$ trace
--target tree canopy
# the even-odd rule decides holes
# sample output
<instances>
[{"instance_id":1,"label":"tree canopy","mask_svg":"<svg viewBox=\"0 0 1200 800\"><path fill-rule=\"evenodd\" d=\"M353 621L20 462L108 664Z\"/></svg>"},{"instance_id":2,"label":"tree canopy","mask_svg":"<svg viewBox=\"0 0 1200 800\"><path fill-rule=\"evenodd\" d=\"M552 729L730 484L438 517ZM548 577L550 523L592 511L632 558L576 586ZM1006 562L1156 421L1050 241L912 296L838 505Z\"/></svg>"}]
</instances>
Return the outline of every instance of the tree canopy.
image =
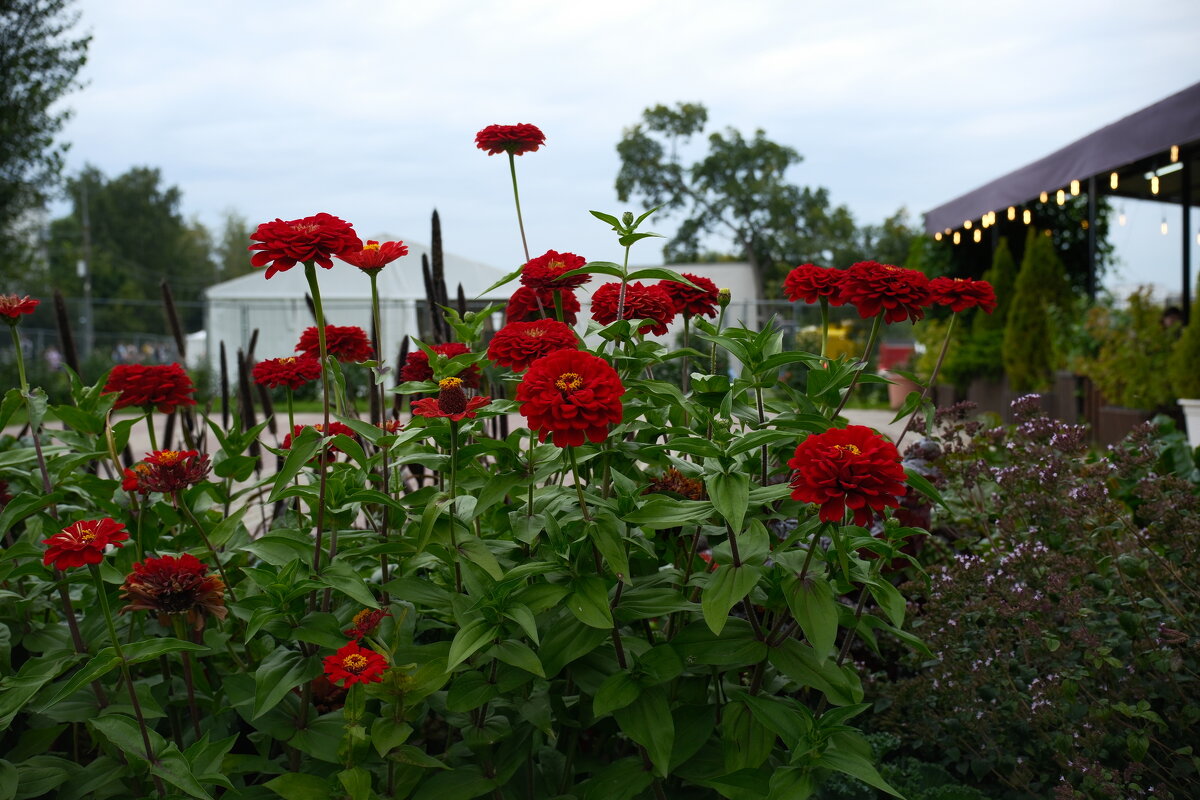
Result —
<instances>
[{"instance_id":1,"label":"tree canopy","mask_svg":"<svg viewBox=\"0 0 1200 800\"><path fill-rule=\"evenodd\" d=\"M77 77L86 60L90 36L73 37L72 32L79 15L68 10L71 0L3 0L0 4L0 285L16 288L28 272L36 242L36 213L44 207L59 182L67 144L55 141L71 112L55 104L78 84Z\"/></svg>"}]
</instances>

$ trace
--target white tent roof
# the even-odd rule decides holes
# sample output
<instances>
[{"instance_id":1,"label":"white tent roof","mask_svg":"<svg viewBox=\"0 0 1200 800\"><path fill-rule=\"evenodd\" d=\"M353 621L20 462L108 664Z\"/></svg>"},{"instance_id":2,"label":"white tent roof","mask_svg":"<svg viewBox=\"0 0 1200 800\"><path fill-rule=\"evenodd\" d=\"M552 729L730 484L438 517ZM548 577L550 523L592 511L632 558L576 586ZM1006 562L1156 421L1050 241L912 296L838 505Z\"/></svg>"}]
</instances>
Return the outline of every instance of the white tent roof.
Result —
<instances>
[{"instance_id":1,"label":"white tent roof","mask_svg":"<svg viewBox=\"0 0 1200 800\"><path fill-rule=\"evenodd\" d=\"M265 281L262 269L215 285L205 290L209 301L272 298L302 298L309 291L302 264L287 271L277 273ZM404 239L410 253L382 269L377 277L381 299L425 299L426 295L421 266L423 255L430 255L429 245ZM468 299L478 298L486 289L512 270L504 270L444 252L445 279L449 297L453 300L460 282ZM317 269L322 299L356 299L370 297L370 283L366 275L359 275L356 267L335 260L331 270ZM486 299L506 300L513 289L501 287L486 295ZM379 236L378 241L396 240L394 236Z\"/></svg>"}]
</instances>

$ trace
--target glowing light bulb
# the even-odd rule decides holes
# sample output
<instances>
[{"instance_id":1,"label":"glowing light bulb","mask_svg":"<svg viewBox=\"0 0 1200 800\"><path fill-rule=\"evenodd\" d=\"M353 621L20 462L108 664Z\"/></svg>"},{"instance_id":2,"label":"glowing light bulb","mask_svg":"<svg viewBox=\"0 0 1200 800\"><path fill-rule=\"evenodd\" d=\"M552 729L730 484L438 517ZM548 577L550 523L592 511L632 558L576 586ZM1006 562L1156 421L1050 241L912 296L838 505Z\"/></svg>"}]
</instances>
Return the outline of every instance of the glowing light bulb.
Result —
<instances>
[{"instance_id":1,"label":"glowing light bulb","mask_svg":"<svg viewBox=\"0 0 1200 800\"><path fill-rule=\"evenodd\" d=\"M976 229L973 236L974 242L979 243L982 237L982 232L980 229Z\"/></svg>"},{"instance_id":2,"label":"glowing light bulb","mask_svg":"<svg viewBox=\"0 0 1200 800\"><path fill-rule=\"evenodd\" d=\"M953 234L953 244L956 245L960 244L961 236L959 232L955 231Z\"/></svg>"},{"instance_id":3,"label":"glowing light bulb","mask_svg":"<svg viewBox=\"0 0 1200 800\"><path fill-rule=\"evenodd\" d=\"M1117 172L1112 172L1110 175L1110 189L1115 190L1119 187L1119 176Z\"/></svg>"},{"instance_id":4,"label":"glowing light bulb","mask_svg":"<svg viewBox=\"0 0 1200 800\"><path fill-rule=\"evenodd\" d=\"M1016 212L1016 207L1010 206L1007 211L1007 220L1011 221L1015 220Z\"/></svg>"},{"instance_id":5,"label":"glowing light bulb","mask_svg":"<svg viewBox=\"0 0 1200 800\"><path fill-rule=\"evenodd\" d=\"M944 234L948 236L952 233L952 229L948 227L944 229Z\"/></svg>"},{"instance_id":6,"label":"glowing light bulb","mask_svg":"<svg viewBox=\"0 0 1200 800\"><path fill-rule=\"evenodd\" d=\"M1062 189L1059 189L1056 194L1056 201L1059 206L1063 206L1065 203L1066 192Z\"/></svg>"},{"instance_id":7,"label":"glowing light bulb","mask_svg":"<svg viewBox=\"0 0 1200 800\"><path fill-rule=\"evenodd\" d=\"M1040 203L1044 203L1048 202L1048 194L1046 191L1042 191L1039 197Z\"/></svg>"},{"instance_id":8,"label":"glowing light bulb","mask_svg":"<svg viewBox=\"0 0 1200 800\"><path fill-rule=\"evenodd\" d=\"M943 235L941 231L939 231L934 234L935 241L941 241L943 237Z\"/></svg>"},{"instance_id":9,"label":"glowing light bulb","mask_svg":"<svg viewBox=\"0 0 1200 800\"><path fill-rule=\"evenodd\" d=\"M1031 224L1032 218L1032 214L1030 210L1027 209L1023 211L1023 224L1027 225Z\"/></svg>"},{"instance_id":10,"label":"glowing light bulb","mask_svg":"<svg viewBox=\"0 0 1200 800\"><path fill-rule=\"evenodd\" d=\"M1080 192L1080 183L1077 179L1071 181L1070 186L1070 192L1072 196L1078 196Z\"/></svg>"},{"instance_id":11,"label":"glowing light bulb","mask_svg":"<svg viewBox=\"0 0 1200 800\"><path fill-rule=\"evenodd\" d=\"M1172 145L1170 149L1170 159L1172 163L1178 162L1180 150L1178 145Z\"/></svg>"},{"instance_id":12,"label":"glowing light bulb","mask_svg":"<svg viewBox=\"0 0 1200 800\"><path fill-rule=\"evenodd\" d=\"M1165 218L1161 222L1160 228L1162 235L1168 235L1168 224Z\"/></svg>"},{"instance_id":13,"label":"glowing light bulb","mask_svg":"<svg viewBox=\"0 0 1200 800\"><path fill-rule=\"evenodd\" d=\"M1160 185L1160 181L1158 175L1153 175L1150 180L1150 189L1151 193L1155 195L1159 194Z\"/></svg>"},{"instance_id":14,"label":"glowing light bulb","mask_svg":"<svg viewBox=\"0 0 1200 800\"><path fill-rule=\"evenodd\" d=\"M1118 222L1120 226L1125 226L1127 221L1127 217L1124 213L1120 213L1118 217Z\"/></svg>"},{"instance_id":15,"label":"glowing light bulb","mask_svg":"<svg viewBox=\"0 0 1200 800\"><path fill-rule=\"evenodd\" d=\"M1089 223L1087 219L1081 221L1081 225L1082 229L1087 230L1089 227Z\"/></svg>"}]
</instances>

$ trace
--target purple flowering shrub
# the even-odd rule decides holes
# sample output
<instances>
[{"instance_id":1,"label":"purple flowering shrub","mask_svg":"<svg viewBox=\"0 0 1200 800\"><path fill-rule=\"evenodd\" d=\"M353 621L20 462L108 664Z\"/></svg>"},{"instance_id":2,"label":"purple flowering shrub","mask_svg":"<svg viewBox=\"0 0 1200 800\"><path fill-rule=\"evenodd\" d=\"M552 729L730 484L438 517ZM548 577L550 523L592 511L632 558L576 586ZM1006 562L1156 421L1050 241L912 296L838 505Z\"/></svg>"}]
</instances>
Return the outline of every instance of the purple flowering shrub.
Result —
<instances>
[{"instance_id":1,"label":"purple flowering shrub","mask_svg":"<svg viewBox=\"0 0 1200 800\"><path fill-rule=\"evenodd\" d=\"M914 633L924 639L933 657L885 652L874 678L878 702L873 727L901 737L900 753L938 765L996 798L1188 798L1200 796L1200 707L1195 684L1200 671L1200 494L1196 458L1176 431L1146 424L1119 445L1097 454L1088 447L1086 429L1041 416L1034 397L1015 402L1016 425L1001 428L966 419L967 408L957 407L939 413L938 456L931 461L948 508L935 511L934 532L922 558L931 565L928 579L899 587L910 601ZM921 443L926 459L933 444Z\"/></svg>"}]
</instances>

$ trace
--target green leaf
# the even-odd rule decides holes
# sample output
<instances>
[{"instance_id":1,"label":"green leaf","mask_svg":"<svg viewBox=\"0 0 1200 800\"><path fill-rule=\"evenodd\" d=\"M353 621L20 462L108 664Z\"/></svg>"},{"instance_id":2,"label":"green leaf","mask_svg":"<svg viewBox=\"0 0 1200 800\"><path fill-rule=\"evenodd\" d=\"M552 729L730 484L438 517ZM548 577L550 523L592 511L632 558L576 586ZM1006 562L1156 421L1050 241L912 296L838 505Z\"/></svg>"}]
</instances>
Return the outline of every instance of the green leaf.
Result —
<instances>
[{"instance_id":1,"label":"green leaf","mask_svg":"<svg viewBox=\"0 0 1200 800\"><path fill-rule=\"evenodd\" d=\"M534 651L526 645L516 640L507 640L502 642L493 649L493 654L502 662L531 673L542 678L546 677L541 663Z\"/></svg>"},{"instance_id":2,"label":"green leaf","mask_svg":"<svg viewBox=\"0 0 1200 800\"><path fill-rule=\"evenodd\" d=\"M334 791L328 779L302 773L288 773L278 776L262 784L286 800L327 800L333 796Z\"/></svg>"},{"instance_id":3,"label":"green leaf","mask_svg":"<svg viewBox=\"0 0 1200 800\"><path fill-rule=\"evenodd\" d=\"M659 777L666 777L669 771L670 757L675 735L674 726L666 693L661 687L652 687L643 691L634 702L613 712L622 731L634 741L644 747Z\"/></svg>"},{"instance_id":4,"label":"green leaf","mask_svg":"<svg viewBox=\"0 0 1200 800\"><path fill-rule=\"evenodd\" d=\"M458 547L459 552L468 560L480 567L494 580L499 581L504 577L503 571L495 556L482 539L475 537L471 537L459 542Z\"/></svg>"},{"instance_id":5,"label":"green leaf","mask_svg":"<svg viewBox=\"0 0 1200 800\"><path fill-rule=\"evenodd\" d=\"M157 775L192 797L202 800L211 800L211 796L193 773L187 760L173 742L166 746L163 752L157 754L157 763L151 763L150 770L152 774Z\"/></svg>"},{"instance_id":6,"label":"green leaf","mask_svg":"<svg viewBox=\"0 0 1200 800\"><path fill-rule=\"evenodd\" d=\"M568 664L591 652L608 638L609 631L588 626L579 622L572 616L558 617L549 628L549 632L543 639L538 652L547 676L552 679Z\"/></svg>"},{"instance_id":7,"label":"green leaf","mask_svg":"<svg viewBox=\"0 0 1200 800\"><path fill-rule=\"evenodd\" d=\"M91 682L101 677L121 664L121 659L116 654L114 648L107 647L103 649L65 683L59 687L49 699L41 705L40 711L44 712Z\"/></svg>"},{"instance_id":8,"label":"green leaf","mask_svg":"<svg viewBox=\"0 0 1200 800\"><path fill-rule=\"evenodd\" d=\"M873 598L885 612L892 623L898 628L902 626L905 614L906 606L905 600L896 587L886 580L878 577L868 581L867 585Z\"/></svg>"},{"instance_id":9,"label":"green leaf","mask_svg":"<svg viewBox=\"0 0 1200 800\"><path fill-rule=\"evenodd\" d=\"M708 475L705 480L707 490L713 506L729 524L735 534L741 532L748 505L750 482L749 475L744 472L734 472L732 473L719 473Z\"/></svg>"},{"instance_id":10,"label":"green leaf","mask_svg":"<svg viewBox=\"0 0 1200 800\"><path fill-rule=\"evenodd\" d=\"M613 230L620 232L624 228L620 221L616 216L595 210L590 210L589 213L596 218L612 226Z\"/></svg>"},{"instance_id":11,"label":"green leaf","mask_svg":"<svg viewBox=\"0 0 1200 800\"><path fill-rule=\"evenodd\" d=\"M838 604L829 582L822 576L810 576L802 582L793 578L787 587L786 598L789 608L819 660L823 661L831 655L834 649L838 625Z\"/></svg>"},{"instance_id":12,"label":"green leaf","mask_svg":"<svg viewBox=\"0 0 1200 800\"><path fill-rule=\"evenodd\" d=\"M493 640L498 635L498 629L480 617L473 619L461 627L455 635L448 654L446 671L450 671Z\"/></svg>"},{"instance_id":13,"label":"green leaf","mask_svg":"<svg viewBox=\"0 0 1200 800\"><path fill-rule=\"evenodd\" d=\"M744 565L740 567L721 567L712 576L701 597L701 608L705 622L713 633L719 637L725 625L732 607L746 597L758 582L761 571L760 567Z\"/></svg>"},{"instance_id":14,"label":"green leaf","mask_svg":"<svg viewBox=\"0 0 1200 800\"><path fill-rule=\"evenodd\" d=\"M580 787L583 793L581 800L631 800L649 786L654 779L652 774L644 768L640 758L628 757L613 762L597 772Z\"/></svg>"},{"instance_id":15,"label":"green leaf","mask_svg":"<svg viewBox=\"0 0 1200 800\"><path fill-rule=\"evenodd\" d=\"M895 797L904 798L901 794L888 784L880 775L868 757L861 752L836 747L828 747L817 762L821 766L839 771L852 776L877 789ZM839 741L836 734L832 739Z\"/></svg>"},{"instance_id":16,"label":"green leaf","mask_svg":"<svg viewBox=\"0 0 1200 800\"><path fill-rule=\"evenodd\" d=\"M437 774L422 784L414 796L412 800L471 800L492 791L496 786L496 782L484 776L480 768L473 765L467 765Z\"/></svg>"},{"instance_id":17,"label":"green leaf","mask_svg":"<svg viewBox=\"0 0 1200 800\"><path fill-rule=\"evenodd\" d=\"M375 609L379 609L379 604L362 576L347 561L336 559L331 563L323 568L319 577L321 583L339 592L365 607Z\"/></svg>"},{"instance_id":18,"label":"green leaf","mask_svg":"<svg viewBox=\"0 0 1200 800\"><path fill-rule=\"evenodd\" d=\"M18 387L13 387L6 392L2 401L0 401L0 428L5 427L12 415L23 402L23 398Z\"/></svg>"},{"instance_id":19,"label":"green leaf","mask_svg":"<svg viewBox=\"0 0 1200 800\"><path fill-rule=\"evenodd\" d=\"M295 651L280 647L266 657L255 672L255 696L251 719L256 719L279 704L282 699L295 687L316 677L321 671L320 663L315 656L305 657Z\"/></svg>"},{"instance_id":20,"label":"green leaf","mask_svg":"<svg viewBox=\"0 0 1200 800\"><path fill-rule=\"evenodd\" d=\"M372 774L360 766L338 772L338 780L349 795L350 800L369 800L372 796Z\"/></svg>"},{"instance_id":21,"label":"green leaf","mask_svg":"<svg viewBox=\"0 0 1200 800\"><path fill-rule=\"evenodd\" d=\"M851 681L849 667L838 667L834 661L818 659L813 648L794 639L787 639L779 647L770 649L768 656L771 664L789 678L802 686L812 687L823 693L833 705L843 706L856 704L862 701L862 689L857 680Z\"/></svg>"},{"instance_id":22,"label":"green leaf","mask_svg":"<svg viewBox=\"0 0 1200 800\"><path fill-rule=\"evenodd\" d=\"M700 288L677 272L663 267L653 267L636 270L628 276L628 281L658 279L668 280L679 283L694 289ZM650 234L656 237L657 234Z\"/></svg>"},{"instance_id":23,"label":"green leaf","mask_svg":"<svg viewBox=\"0 0 1200 800\"><path fill-rule=\"evenodd\" d=\"M175 652L185 651L196 652L205 652L209 650L207 646L173 638L164 638L166 637L135 642L124 645L123 652L128 663L132 665L155 659L160 656Z\"/></svg>"},{"instance_id":24,"label":"green leaf","mask_svg":"<svg viewBox=\"0 0 1200 800\"><path fill-rule=\"evenodd\" d=\"M18 522L37 512L62 500L63 496L62 492L57 490L48 494L43 494L39 492L22 493L13 498L0 512L0 535L6 533Z\"/></svg>"},{"instance_id":25,"label":"green leaf","mask_svg":"<svg viewBox=\"0 0 1200 800\"><path fill-rule=\"evenodd\" d=\"M727 452L728 456L733 456L756 449L764 445L770 445L784 441L792 443L796 442L797 437L794 431L787 430L757 430L744 435L737 439Z\"/></svg>"},{"instance_id":26,"label":"green leaf","mask_svg":"<svg viewBox=\"0 0 1200 800\"><path fill-rule=\"evenodd\" d=\"M0 800L13 800L16 794L18 783L18 772L15 766L7 760L0 759Z\"/></svg>"},{"instance_id":27,"label":"green leaf","mask_svg":"<svg viewBox=\"0 0 1200 800\"><path fill-rule=\"evenodd\" d=\"M627 522L649 530L665 529L703 522L711 517L714 511L712 503L705 501L682 500L661 495L647 495L639 498L640 507L622 518Z\"/></svg>"},{"instance_id":28,"label":"green leaf","mask_svg":"<svg viewBox=\"0 0 1200 800\"><path fill-rule=\"evenodd\" d=\"M371 728L371 740L374 747L379 756L386 757L389 752L403 744L409 737L413 731L412 726L405 722L395 720L385 715L375 719Z\"/></svg>"},{"instance_id":29,"label":"green leaf","mask_svg":"<svg viewBox=\"0 0 1200 800\"><path fill-rule=\"evenodd\" d=\"M567 606L577 619L593 628L608 629L613 628L613 619L610 608L607 590L604 581L599 577L593 575L581 577L572 582L573 591L567 598Z\"/></svg>"},{"instance_id":30,"label":"green leaf","mask_svg":"<svg viewBox=\"0 0 1200 800\"><path fill-rule=\"evenodd\" d=\"M924 477L911 468L905 468L905 472L907 477L907 484L919 492L931 501L944 508L948 508L937 489Z\"/></svg>"},{"instance_id":31,"label":"green leaf","mask_svg":"<svg viewBox=\"0 0 1200 800\"><path fill-rule=\"evenodd\" d=\"M475 299L479 300L492 291L518 278L521 274L524 264L508 274L507 274L496 282L481 292Z\"/></svg>"},{"instance_id":32,"label":"green leaf","mask_svg":"<svg viewBox=\"0 0 1200 800\"><path fill-rule=\"evenodd\" d=\"M419 748L411 745L402 745L390 755L392 759L400 763L418 767L448 770L448 766L436 758L429 755Z\"/></svg>"},{"instance_id":33,"label":"green leaf","mask_svg":"<svg viewBox=\"0 0 1200 800\"><path fill-rule=\"evenodd\" d=\"M625 707L635 701L641 692L641 688L628 672L622 671L613 674L606 678L597 691L593 700L593 715L599 717Z\"/></svg>"},{"instance_id":34,"label":"green leaf","mask_svg":"<svg viewBox=\"0 0 1200 800\"><path fill-rule=\"evenodd\" d=\"M589 522L586 526L588 534L611 570L618 579L624 582L628 582L629 570L629 562L624 542L618 529L618 521L608 513L601 513L596 520Z\"/></svg>"},{"instance_id":35,"label":"green leaf","mask_svg":"<svg viewBox=\"0 0 1200 800\"><path fill-rule=\"evenodd\" d=\"M274 502L280 499L280 494L287 488L292 485L297 474L313 457L320 446L323 436L313 427L307 426L292 440L290 449L282 467L276 477L268 502Z\"/></svg>"},{"instance_id":36,"label":"green leaf","mask_svg":"<svg viewBox=\"0 0 1200 800\"><path fill-rule=\"evenodd\" d=\"M679 676L683 670L683 664L675 650L668 644L663 644L653 647L636 658L638 667L649 681L655 684L665 683Z\"/></svg>"}]
</instances>

